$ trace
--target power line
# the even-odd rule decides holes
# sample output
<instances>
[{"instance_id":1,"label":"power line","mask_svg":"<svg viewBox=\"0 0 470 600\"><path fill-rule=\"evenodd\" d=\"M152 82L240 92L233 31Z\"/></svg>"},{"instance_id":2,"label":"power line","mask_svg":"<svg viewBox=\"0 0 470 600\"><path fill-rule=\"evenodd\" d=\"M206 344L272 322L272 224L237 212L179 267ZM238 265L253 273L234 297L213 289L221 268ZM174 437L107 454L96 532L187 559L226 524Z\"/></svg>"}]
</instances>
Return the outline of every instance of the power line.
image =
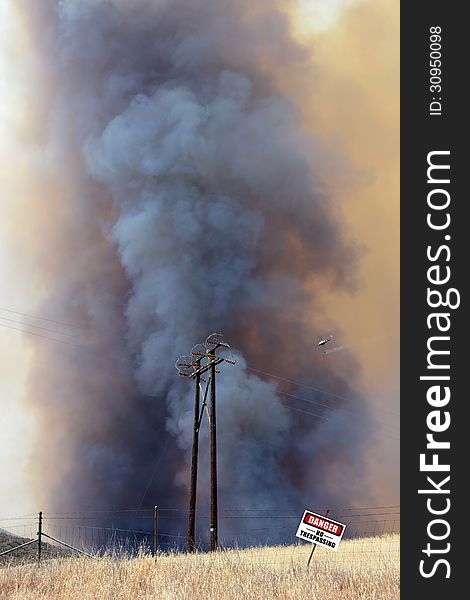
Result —
<instances>
[{"instance_id":1,"label":"power line","mask_svg":"<svg viewBox=\"0 0 470 600\"><path fill-rule=\"evenodd\" d=\"M46 336L36 332L25 329L14 327L14 326L5 324L0 321L0 327L6 328L38 337L51 341L57 342L61 344L67 345L74 348L88 349L92 348L91 344L79 343L73 343L66 340ZM115 356L114 359L134 364L135 360L122 356ZM60 332L53 330L44 330L54 335L67 335ZM24 324L25 327L31 327L33 326L25 323ZM5 318L0 316L0 319L5 319Z\"/></svg>"},{"instance_id":2,"label":"power line","mask_svg":"<svg viewBox=\"0 0 470 600\"><path fill-rule=\"evenodd\" d=\"M261 373L271 377L313 390L321 392L334 397L348 401L352 400L338 395L331 392L292 380L285 378L257 369L247 366L246 368L255 372ZM17 331L31 335L77 348L86 348L86 344L75 344L67 341L49 337L33 331L29 331L24 329L5 324L0 322L0 327L8 328ZM277 393L284 396L295 398L302 401L347 414L354 414L347 410L334 407L311 400L302 397L277 390ZM298 409L283 403L280 404L291 410L326 420L331 420L326 417ZM379 421L383 425L396 429L398 427L391 424ZM59 332L51 330L46 330L53 334L61 335ZM127 362L134 362L124 357L119 358ZM386 437L398 441L398 439L393 437L382 434ZM393 414L397 414L383 409L378 409ZM26 324L24 326L30 326Z\"/></svg>"},{"instance_id":3,"label":"power line","mask_svg":"<svg viewBox=\"0 0 470 600\"><path fill-rule=\"evenodd\" d=\"M33 318L33 319L45 321L75 329L78 329L78 326L67 323L40 316L22 312L11 309L0 307L0 311L8 312L25 317Z\"/></svg>"},{"instance_id":4,"label":"power line","mask_svg":"<svg viewBox=\"0 0 470 600\"><path fill-rule=\"evenodd\" d=\"M293 411L294 411L312 416L328 421L331 420L326 417L319 415L290 406L281 402L280 404L285 407Z\"/></svg>"},{"instance_id":5,"label":"power line","mask_svg":"<svg viewBox=\"0 0 470 600\"><path fill-rule=\"evenodd\" d=\"M137 516L137 513L140 512L143 502L149 490L154 478L157 471L157 468L159 465L167 448L169 442L168 438L154 466L153 471L142 496L137 509L135 510L135 514L132 519L130 526L131 528Z\"/></svg>"},{"instance_id":6,"label":"power line","mask_svg":"<svg viewBox=\"0 0 470 600\"><path fill-rule=\"evenodd\" d=\"M35 328L55 336L61 335L73 338L78 336L67 332L62 332L37 325L15 320L0 316L1 320L17 324L31 329L26 329L16 327L0 322L0 326L6 328L28 334L45 339L74 347L86 347L86 344L75 344L63 339L59 339L29 330ZM303 383L287 378L256 368L247 366L247 369L260 374L301 387L349 402L354 402L353 400L313 385ZM279 390L276 390L278 394L289 398L293 398L334 411L341 412L345 414L355 414L350 411L325 404L296 395ZM6 312L42 321L46 321L67 327L76 328L73 325L52 319L1 307L0 310ZM293 411L325 420L330 420L330 418L307 411L306 411L281 403L281 405ZM156 471L156 466L139 505L141 505L150 486ZM394 429L398 426L383 421L379 421L380 424ZM379 411L388 413L398 417L398 414L386 409L378 408ZM385 436L398 442L398 439L390 436ZM132 360L123 358L128 362L132 362ZM162 455L166 449L165 445Z\"/></svg>"},{"instance_id":7,"label":"power line","mask_svg":"<svg viewBox=\"0 0 470 600\"><path fill-rule=\"evenodd\" d=\"M246 366L247 369L257 373L263 374L269 377L290 383L294 385L315 391L349 402L355 402L353 400L313 385L304 383L277 375L254 367ZM13 320L0 316L1 319L13 322L28 327L33 327L52 334L63 335L76 338L77 336L69 333L52 330L36 325ZM35 319L40 319L69 327L75 327L75 326L51 319L20 312L0 307L1 310ZM303 401L341 412L348 412L347 410L335 407L284 392L278 391L279 394L294 397ZM67 343L66 341L39 335L38 333L22 329L20 329L0 323L0 326L8 327L19 331L61 343ZM398 417L400 415L387 409L377 408L380 412L386 412ZM86 344L69 344L78 347L86 347ZM132 362L129 358L124 360ZM392 427L393 425L385 424Z\"/></svg>"},{"instance_id":8,"label":"power line","mask_svg":"<svg viewBox=\"0 0 470 600\"><path fill-rule=\"evenodd\" d=\"M27 514L29 515L25 515L14 517L12 517L0 518L0 522L10 521L23 520L30 520L30 518L38 516L35 514Z\"/></svg>"},{"instance_id":9,"label":"power line","mask_svg":"<svg viewBox=\"0 0 470 600\"><path fill-rule=\"evenodd\" d=\"M272 378L277 379L302 387L323 393L330 396L349 402L355 402L355 400L342 396L321 388L314 386L276 375L259 369L248 366L245 367L249 370L266 375ZM399 414L384 408L377 408L377 410L391 414L399 418Z\"/></svg>"},{"instance_id":10,"label":"power line","mask_svg":"<svg viewBox=\"0 0 470 600\"><path fill-rule=\"evenodd\" d=\"M100 515L105 514L129 513L140 512L146 512L153 513L154 509L148 508L142 509L131 508L127 509L100 509L85 511L76 511L45 513L45 518L60 518L61 516L74 515L87 515L91 513ZM163 510L185 510L183 509L160 509ZM89 517L92 518L100 518L98 517Z\"/></svg>"},{"instance_id":11,"label":"power line","mask_svg":"<svg viewBox=\"0 0 470 600\"><path fill-rule=\"evenodd\" d=\"M278 390L277 393L284 396L293 398L312 404L318 405L329 409L337 412L349 415L353 415L356 413L347 410L322 404L315 401L304 398L293 394L289 394ZM385 426L390 427L397 430L397 425L389 423L382 421L376 421Z\"/></svg>"},{"instance_id":12,"label":"power line","mask_svg":"<svg viewBox=\"0 0 470 600\"><path fill-rule=\"evenodd\" d=\"M75 519L87 515L100 515L95 517L92 516L88 518L101 518L101 515L114 514L122 514L134 512L142 512L153 513L154 508L135 508L116 509L92 509L84 511L43 512L44 519ZM219 512L235 512L239 513L252 512L279 513L291 513L304 510L302 507L278 507L274 506L268 507L241 507L233 506L221 508ZM399 512L401 505L391 505L369 506L362 507L358 506L352 506L348 507L335 505L330 508L336 512L381 511L392 511ZM32 513L24 515L1 517L0 521L21 520L36 517L38 513ZM187 513L189 509L180 507L159 507L159 512L173 512ZM366 516L368 513L364 513L356 516ZM151 518L150 514L147 516L142 516L142 518ZM389 512L381 514L392 514ZM369 513L373 516L375 513Z\"/></svg>"},{"instance_id":13,"label":"power line","mask_svg":"<svg viewBox=\"0 0 470 600\"><path fill-rule=\"evenodd\" d=\"M278 390L277 389L277 393L281 395L298 399L308 403L320 406L327 409L339 412L346 412L349 414L354 414L343 409L335 407L319 402L292 394Z\"/></svg>"},{"instance_id":14,"label":"power line","mask_svg":"<svg viewBox=\"0 0 470 600\"><path fill-rule=\"evenodd\" d=\"M77 335L72 333L57 331L59 330L50 329L37 325L19 320L11 319L0 315L1 320L10 322L28 327L38 329L50 333L54 334L61 335L73 338L77 338Z\"/></svg>"},{"instance_id":15,"label":"power line","mask_svg":"<svg viewBox=\"0 0 470 600\"><path fill-rule=\"evenodd\" d=\"M290 410L294 411L318 418L328 421L331 421L331 419L306 411L299 409L283 403L279 403ZM388 435L384 433L380 433L381 437L386 437L389 439L396 441L400 441L400 438L398 438Z\"/></svg>"},{"instance_id":16,"label":"power line","mask_svg":"<svg viewBox=\"0 0 470 600\"><path fill-rule=\"evenodd\" d=\"M0 323L0 327L2 327L18 331L23 333L27 333L31 335L52 341L60 343L66 345L77 348L84 345L74 344L67 341L49 337L36 332L26 330L2 323Z\"/></svg>"}]
</instances>

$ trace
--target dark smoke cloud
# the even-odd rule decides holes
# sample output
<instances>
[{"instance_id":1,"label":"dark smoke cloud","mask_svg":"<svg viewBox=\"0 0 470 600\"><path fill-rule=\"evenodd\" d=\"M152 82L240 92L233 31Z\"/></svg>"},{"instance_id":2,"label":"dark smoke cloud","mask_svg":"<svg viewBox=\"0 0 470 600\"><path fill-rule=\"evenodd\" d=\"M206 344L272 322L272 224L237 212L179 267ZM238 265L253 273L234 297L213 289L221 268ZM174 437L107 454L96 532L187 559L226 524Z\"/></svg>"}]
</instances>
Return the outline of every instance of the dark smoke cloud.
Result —
<instances>
[{"instance_id":1,"label":"dark smoke cloud","mask_svg":"<svg viewBox=\"0 0 470 600\"><path fill-rule=\"evenodd\" d=\"M346 237L336 207L315 172L315 159L322 154L321 144L303 133L297 107L275 87L275 72L304 64L308 77L311 61L309 53L290 36L288 19L273 2L152 0L42 0L24 8L35 50L41 58L42 85L38 90L38 111L51 180L55 182L58 201L43 200L46 211L55 209L47 246L51 256L42 265L49 296L42 310L80 326L81 336L77 347L37 343L29 395L45 432L36 450L39 494L44 503L53 509L137 506L158 460L158 466L143 503L185 507L192 417L190 383L177 377L173 361L212 331L222 330L232 345L239 350L237 366L225 366L218 380L221 506L302 508L327 503L351 505L364 498L362 448L368 424L358 399L355 416L285 399L285 403L319 414L323 419L292 412L283 406L275 387L246 368L253 366L352 396L358 365L350 354L342 352L336 370L316 355L311 322L321 322L320 296L326 285L352 289L357 255ZM202 437L200 495L207 497L207 441ZM340 402L291 387L283 389L325 403Z\"/></svg>"}]
</instances>

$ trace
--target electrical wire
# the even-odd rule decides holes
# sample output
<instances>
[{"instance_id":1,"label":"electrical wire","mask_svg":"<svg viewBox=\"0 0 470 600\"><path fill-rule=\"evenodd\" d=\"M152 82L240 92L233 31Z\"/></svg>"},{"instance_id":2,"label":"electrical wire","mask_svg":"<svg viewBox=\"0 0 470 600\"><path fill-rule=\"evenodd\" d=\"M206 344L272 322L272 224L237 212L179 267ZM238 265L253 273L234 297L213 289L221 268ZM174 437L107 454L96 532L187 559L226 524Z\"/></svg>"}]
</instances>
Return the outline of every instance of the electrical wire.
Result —
<instances>
[{"instance_id":1,"label":"electrical wire","mask_svg":"<svg viewBox=\"0 0 470 600\"><path fill-rule=\"evenodd\" d=\"M0 320L10 322L27 327L38 329L45 332L54 334L61 335L75 339L77 338L77 335L71 333L58 331L58 330L46 328L32 323L28 323L20 320L11 319L0 315Z\"/></svg>"},{"instance_id":2,"label":"electrical wire","mask_svg":"<svg viewBox=\"0 0 470 600\"><path fill-rule=\"evenodd\" d=\"M247 369L294 385L315 391L349 402L354 402L353 400L313 385L304 383L277 375L254 367L246 366ZM71 337L77 337L76 335L49 329L36 325L15 320L0 316L0 319L6 320L27 327L33 327L44 331L51 334L64 335ZM0 310L35 319L42 320L70 327L75 327L75 326L51 319L0 307ZM333 410L348 412L345 410L330 406L326 404L292 395L294 397L310 403L315 404ZM398 414L386 409L377 409L392 414L399 417ZM20 331L37 335L37 333L21 329ZM63 343L67 343L63 340L45 338ZM286 392L279 391L278 393L289 396ZM17 329L10 326L8 327L12 329ZM78 344L77 346L87 346Z\"/></svg>"},{"instance_id":3,"label":"electrical wire","mask_svg":"<svg viewBox=\"0 0 470 600\"><path fill-rule=\"evenodd\" d=\"M21 316L30 318L42 321L45 321L75 329L79 328L75 325L55 320L50 318L42 317L38 315L34 315L10 309L4 307L0 307L0 311L2 311L14 314Z\"/></svg>"},{"instance_id":4,"label":"electrical wire","mask_svg":"<svg viewBox=\"0 0 470 600\"><path fill-rule=\"evenodd\" d=\"M308 403L317 405L325 407L337 412L350 415L354 415L354 413L350 411L333 407L319 403L293 394L289 394L278 390L277 393L284 396L297 399ZM397 425L396 425L382 421L376 421L385 426L390 427L396 431L398 429Z\"/></svg>"},{"instance_id":5,"label":"electrical wire","mask_svg":"<svg viewBox=\"0 0 470 600\"><path fill-rule=\"evenodd\" d=\"M324 394L349 402L356 402L350 398L347 398L324 389L308 384L303 383L264 371L250 366L246 366L247 369L258 373L266 375L272 378L280 380L302 387L323 393ZM391 414L397 417L401 416L394 412L387 409L379 408L378 410Z\"/></svg>"},{"instance_id":6,"label":"electrical wire","mask_svg":"<svg viewBox=\"0 0 470 600\"><path fill-rule=\"evenodd\" d=\"M65 340L61 340L56 338L52 338L41 334L36 332L26 330L2 323L0 323L0 327L2 327L18 331L39 337L47 340L56 342L73 347L80 347L80 344L74 344Z\"/></svg>"},{"instance_id":7,"label":"electrical wire","mask_svg":"<svg viewBox=\"0 0 470 600\"><path fill-rule=\"evenodd\" d=\"M151 475L148 481L145 491L142 496L137 509L136 514L131 521L130 527L132 527L137 514L139 511L148 492L155 476L159 465L166 451L169 442L168 438L156 462Z\"/></svg>"},{"instance_id":8,"label":"electrical wire","mask_svg":"<svg viewBox=\"0 0 470 600\"><path fill-rule=\"evenodd\" d=\"M299 409L283 403L279 403L290 410L301 413L316 417L323 420L330 421L331 419L324 417L320 415Z\"/></svg>"}]
</instances>

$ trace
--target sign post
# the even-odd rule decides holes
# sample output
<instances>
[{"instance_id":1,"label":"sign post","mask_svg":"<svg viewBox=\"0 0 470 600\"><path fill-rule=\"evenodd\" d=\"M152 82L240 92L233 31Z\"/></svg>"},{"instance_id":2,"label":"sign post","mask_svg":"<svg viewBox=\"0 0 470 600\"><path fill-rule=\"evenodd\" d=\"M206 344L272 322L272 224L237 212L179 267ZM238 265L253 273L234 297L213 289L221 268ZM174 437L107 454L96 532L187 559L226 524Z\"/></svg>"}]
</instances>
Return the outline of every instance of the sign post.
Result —
<instances>
[{"instance_id":1,"label":"sign post","mask_svg":"<svg viewBox=\"0 0 470 600\"><path fill-rule=\"evenodd\" d=\"M309 567L314 552L317 546L316 542L312 544L312 548L308 561L307 566ZM330 512L328 508L325 514L325 517L327 517Z\"/></svg>"}]
</instances>

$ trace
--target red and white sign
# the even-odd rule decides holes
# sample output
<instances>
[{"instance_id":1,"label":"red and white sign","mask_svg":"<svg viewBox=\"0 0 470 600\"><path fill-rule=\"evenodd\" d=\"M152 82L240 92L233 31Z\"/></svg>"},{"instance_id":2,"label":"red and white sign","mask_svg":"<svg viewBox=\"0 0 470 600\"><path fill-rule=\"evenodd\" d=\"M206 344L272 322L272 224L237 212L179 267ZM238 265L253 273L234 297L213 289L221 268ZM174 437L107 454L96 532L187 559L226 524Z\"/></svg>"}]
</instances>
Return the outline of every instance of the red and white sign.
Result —
<instances>
[{"instance_id":1,"label":"red and white sign","mask_svg":"<svg viewBox=\"0 0 470 600\"><path fill-rule=\"evenodd\" d=\"M296 536L303 540L323 546L336 551L343 536L346 525L323 516L306 510L303 516L297 531Z\"/></svg>"}]
</instances>

